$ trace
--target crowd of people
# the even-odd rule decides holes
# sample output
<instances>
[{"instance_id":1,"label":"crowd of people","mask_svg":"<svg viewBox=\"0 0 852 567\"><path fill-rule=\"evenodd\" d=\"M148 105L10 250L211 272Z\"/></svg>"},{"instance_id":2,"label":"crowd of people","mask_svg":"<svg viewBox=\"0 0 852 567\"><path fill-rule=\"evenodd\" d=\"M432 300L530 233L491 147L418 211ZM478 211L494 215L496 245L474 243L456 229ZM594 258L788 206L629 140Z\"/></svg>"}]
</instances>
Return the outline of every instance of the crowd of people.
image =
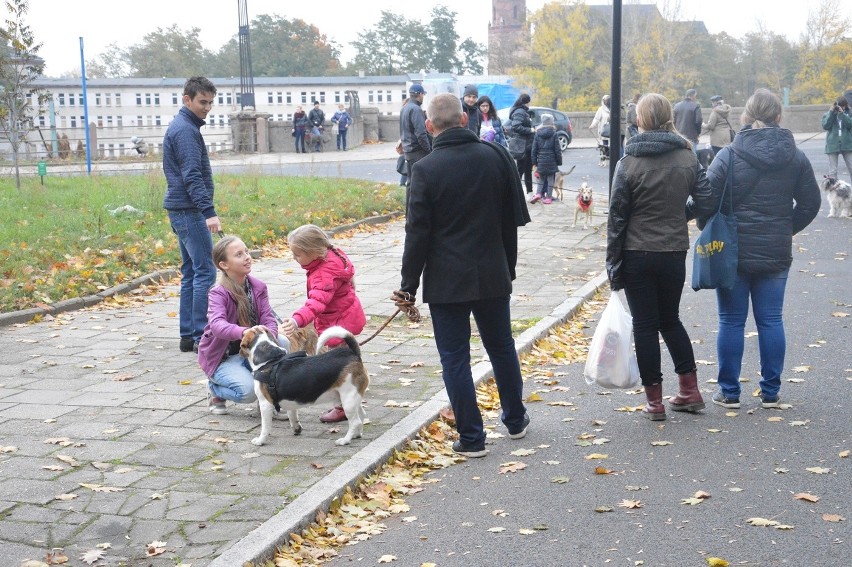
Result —
<instances>
[{"instance_id":1,"label":"crowd of people","mask_svg":"<svg viewBox=\"0 0 852 567\"><path fill-rule=\"evenodd\" d=\"M647 404L643 412L652 420L665 420L660 335L667 346L678 381L677 394L668 401L672 411L696 412L705 408L691 342L678 314L690 245L687 223L695 217L701 227L720 208L737 219L739 245L736 281L731 289L716 289L718 312L718 389L711 402L726 408L740 407L739 375L743 354L743 331L750 302L759 334L761 361L760 395L762 408L778 407L785 353L784 294L792 258L792 237L815 219L821 199L812 166L782 124L782 105L777 95L760 88L747 100L738 131L731 125L731 106L714 95L709 119L703 122L696 91L691 88L675 106L661 94L636 95L627 106L624 155L615 168L607 225L607 272L613 293L623 289L633 318L636 357ZM414 82L400 114L399 168L405 188L406 235L396 299L413 304L422 285L422 300L429 304L437 350L459 437L452 449L473 458L487 454L482 418L477 406L470 368L471 314L492 364L502 408L501 418L513 440L524 436L531 421L523 402L523 381L511 329L510 297L516 268L518 229L530 222L528 202L551 203L554 178L562 159L552 114L544 113L539 126L533 128L529 113L530 95L522 93L509 110L509 125L502 124L489 97L480 95L475 85L467 85L461 97L446 93L432 95L424 111L425 87ZM252 260L244 243L235 235L225 235L214 205L213 178L200 129L213 103L217 88L205 77L192 77L185 83L182 107L164 137L163 161L168 187L164 203L181 251L180 351L195 351L209 381L208 405L210 413L227 413L226 402L253 403L252 373L239 353L240 338L252 325L266 325L286 349L293 332L310 325L319 333L338 324L357 336L367 320L354 286L355 268L346 253L333 245L324 231L313 225L300 226L287 236L293 256L306 272L306 301L284 321L273 312L265 283L251 275ZM839 99L823 119L834 176L840 155L850 167L852 119L848 103ZM294 120L295 149L304 151L304 132L323 124L324 116L317 103L307 116L300 108ZM338 128L338 148L345 152L351 119L342 104L331 120ZM715 158L706 169L697 156L698 136L709 133ZM610 98L604 97L592 126L602 136L609 123ZM334 407L320 418L327 423L347 419L342 407Z\"/></svg>"}]
</instances>

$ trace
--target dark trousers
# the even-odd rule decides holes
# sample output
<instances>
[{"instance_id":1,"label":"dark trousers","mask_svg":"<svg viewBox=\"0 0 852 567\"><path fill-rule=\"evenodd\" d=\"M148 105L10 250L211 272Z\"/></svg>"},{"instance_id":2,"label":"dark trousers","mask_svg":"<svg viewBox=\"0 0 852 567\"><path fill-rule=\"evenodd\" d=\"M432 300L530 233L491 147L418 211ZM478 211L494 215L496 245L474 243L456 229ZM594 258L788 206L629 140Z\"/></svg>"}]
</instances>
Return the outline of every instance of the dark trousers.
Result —
<instances>
[{"instance_id":1,"label":"dark trousers","mask_svg":"<svg viewBox=\"0 0 852 567\"><path fill-rule=\"evenodd\" d=\"M457 303L429 303L436 345L441 359L443 380L455 415L457 431L463 444L474 445L485 441L482 417L477 402L470 363L470 344L471 334L470 315L473 314L484 347L492 365L502 409L501 420L511 430L520 428L526 411L523 401L523 384L519 361L511 331L509 296L497 298Z\"/></svg>"},{"instance_id":2,"label":"dark trousers","mask_svg":"<svg viewBox=\"0 0 852 567\"><path fill-rule=\"evenodd\" d=\"M528 151L523 158L516 160L519 175L523 178L527 193L532 193L533 188L532 167L532 160L531 155Z\"/></svg>"},{"instance_id":3,"label":"dark trousers","mask_svg":"<svg viewBox=\"0 0 852 567\"><path fill-rule=\"evenodd\" d=\"M661 334L670 354L676 374L683 374L695 370L695 361L691 341L679 317L679 305L684 285L686 272L685 265L686 251L666 252L649 252L626 250L624 254L623 267L626 298L633 318L635 348L642 384L651 385L662 381L659 335Z\"/></svg>"},{"instance_id":4,"label":"dark trousers","mask_svg":"<svg viewBox=\"0 0 852 567\"><path fill-rule=\"evenodd\" d=\"M347 135L348 129L338 130L336 141L338 150L342 149L345 150L347 149Z\"/></svg>"},{"instance_id":5,"label":"dark trousers","mask_svg":"<svg viewBox=\"0 0 852 567\"><path fill-rule=\"evenodd\" d=\"M306 133L304 129L295 129L295 149L298 154L301 148L301 153L306 153L305 144L305 133Z\"/></svg>"},{"instance_id":6,"label":"dark trousers","mask_svg":"<svg viewBox=\"0 0 852 567\"><path fill-rule=\"evenodd\" d=\"M405 208L406 214L408 205L410 192L411 174L411 166L418 161L427 155L429 153L418 148L418 150L411 152L407 152L404 154L406 165L406 191Z\"/></svg>"}]
</instances>

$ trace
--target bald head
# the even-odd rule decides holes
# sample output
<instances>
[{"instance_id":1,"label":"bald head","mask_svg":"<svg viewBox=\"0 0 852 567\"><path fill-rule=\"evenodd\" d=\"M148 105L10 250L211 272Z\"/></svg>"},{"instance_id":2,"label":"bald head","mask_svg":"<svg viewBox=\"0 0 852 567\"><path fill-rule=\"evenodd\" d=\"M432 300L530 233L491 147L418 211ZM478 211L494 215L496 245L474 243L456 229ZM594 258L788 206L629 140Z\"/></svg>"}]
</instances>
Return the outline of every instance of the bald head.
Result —
<instances>
[{"instance_id":1,"label":"bald head","mask_svg":"<svg viewBox=\"0 0 852 567\"><path fill-rule=\"evenodd\" d=\"M427 125L431 127L432 134L436 136L450 128L466 125L466 115L462 109L461 101L455 95L448 93L441 93L432 97L429 103L427 113L428 118Z\"/></svg>"}]
</instances>

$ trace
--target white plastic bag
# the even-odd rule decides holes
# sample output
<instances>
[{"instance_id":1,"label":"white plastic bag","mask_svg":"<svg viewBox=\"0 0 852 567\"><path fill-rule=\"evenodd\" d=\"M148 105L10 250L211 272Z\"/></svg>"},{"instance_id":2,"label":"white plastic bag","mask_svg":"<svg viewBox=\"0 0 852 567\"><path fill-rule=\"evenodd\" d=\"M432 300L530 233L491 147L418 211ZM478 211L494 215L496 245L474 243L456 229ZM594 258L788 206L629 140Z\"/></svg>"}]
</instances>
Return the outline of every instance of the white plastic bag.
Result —
<instances>
[{"instance_id":1,"label":"white plastic bag","mask_svg":"<svg viewBox=\"0 0 852 567\"><path fill-rule=\"evenodd\" d=\"M617 293L613 292L600 320L593 336L584 370L584 374L587 384L596 384L604 388L632 389L638 386L640 381L639 370L632 344L632 318L623 307Z\"/></svg>"}]
</instances>

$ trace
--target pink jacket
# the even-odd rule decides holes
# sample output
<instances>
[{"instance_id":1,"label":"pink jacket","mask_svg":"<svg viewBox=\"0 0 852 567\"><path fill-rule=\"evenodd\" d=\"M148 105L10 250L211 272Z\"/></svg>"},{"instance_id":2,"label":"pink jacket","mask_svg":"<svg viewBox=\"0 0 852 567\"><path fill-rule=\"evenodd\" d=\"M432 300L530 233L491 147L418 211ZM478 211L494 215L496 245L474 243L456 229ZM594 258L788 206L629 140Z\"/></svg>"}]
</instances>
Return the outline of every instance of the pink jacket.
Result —
<instances>
[{"instance_id":1,"label":"pink jacket","mask_svg":"<svg viewBox=\"0 0 852 567\"><path fill-rule=\"evenodd\" d=\"M206 376L211 377L225 356L230 342L241 340L245 328L237 324L237 305L232 295L221 285L216 285L209 291L207 323L199 343L198 354L198 361ZM277 338L278 328L268 297L268 290L266 284L252 275L247 276L251 285L253 298L259 324L266 326Z\"/></svg>"},{"instance_id":2,"label":"pink jacket","mask_svg":"<svg viewBox=\"0 0 852 567\"><path fill-rule=\"evenodd\" d=\"M320 258L304 267L307 273L307 302L291 316L301 328L313 321L318 334L332 326L338 325L357 335L362 331L366 323L366 317L361 304L355 292L354 283L355 269L348 257L340 249L328 250L325 258Z\"/></svg>"}]
</instances>

